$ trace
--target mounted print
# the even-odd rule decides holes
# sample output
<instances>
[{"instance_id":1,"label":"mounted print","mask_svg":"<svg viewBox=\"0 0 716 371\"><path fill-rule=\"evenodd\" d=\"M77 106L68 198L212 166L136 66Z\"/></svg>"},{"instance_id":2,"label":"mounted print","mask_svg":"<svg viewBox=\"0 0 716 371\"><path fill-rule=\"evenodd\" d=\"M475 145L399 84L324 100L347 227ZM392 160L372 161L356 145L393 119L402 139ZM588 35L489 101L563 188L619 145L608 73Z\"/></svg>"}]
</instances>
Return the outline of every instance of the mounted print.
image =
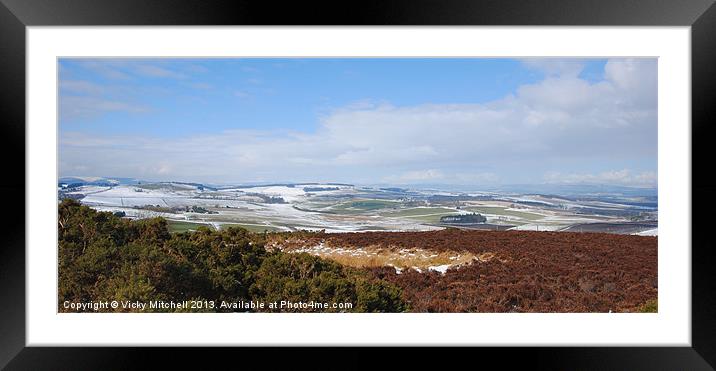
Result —
<instances>
[{"instance_id":1,"label":"mounted print","mask_svg":"<svg viewBox=\"0 0 716 371\"><path fill-rule=\"evenodd\" d=\"M188 364L220 361L216 350L207 358L186 347L222 347L218 352L236 360L236 346L273 346L470 346L492 358L504 345L512 360L551 369L648 368L707 370L714 361L712 306L714 280L706 213L714 199L710 174L715 19L713 0L672 3L650 0L635 3L580 1L481 4L466 2L363 4L318 7L295 2L277 11L260 3L161 2L141 8L80 0L67 4L4 0L0 9L5 155L6 232L0 265L3 298L0 368L42 370L65 364L84 369L143 368L152 355ZM338 358L356 360L364 350L345 349ZM296 362L267 348L271 362Z\"/></svg>"},{"instance_id":2,"label":"mounted print","mask_svg":"<svg viewBox=\"0 0 716 371\"><path fill-rule=\"evenodd\" d=\"M449 57L383 58L128 58L58 57L57 205L58 261L58 312L311 312L531 312L658 312L658 233L657 58L453 58Z\"/></svg>"}]
</instances>

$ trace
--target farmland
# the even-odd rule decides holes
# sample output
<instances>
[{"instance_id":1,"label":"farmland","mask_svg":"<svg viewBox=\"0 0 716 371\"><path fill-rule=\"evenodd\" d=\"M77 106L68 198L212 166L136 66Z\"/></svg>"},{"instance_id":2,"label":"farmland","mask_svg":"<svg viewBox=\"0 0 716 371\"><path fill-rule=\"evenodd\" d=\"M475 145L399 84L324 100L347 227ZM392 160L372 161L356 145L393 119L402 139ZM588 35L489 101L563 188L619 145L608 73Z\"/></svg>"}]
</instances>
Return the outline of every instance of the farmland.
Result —
<instances>
[{"instance_id":1,"label":"farmland","mask_svg":"<svg viewBox=\"0 0 716 371\"><path fill-rule=\"evenodd\" d=\"M219 229L232 225L241 226L253 231L291 231L304 230L333 232L398 231L427 231L453 227L468 229L491 229L554 231L587 231L632 234L657 234L657 208L653 196L609 194L584 195L577 197L507 192L462 191L415 187L411 189L324 183L249 185L206 185L170 182L145 182L134 184L124 184L108 182L91 184L67 184L60 182L58 189L59 199L72 198L99 211L121 212L129 219L141 219L161 216L172 222L175 230L191 230L194 224L209 225ZM448 224L445 217L469 214L478 213L486 218L485 224Z\"/></svg>"}]
</instances>

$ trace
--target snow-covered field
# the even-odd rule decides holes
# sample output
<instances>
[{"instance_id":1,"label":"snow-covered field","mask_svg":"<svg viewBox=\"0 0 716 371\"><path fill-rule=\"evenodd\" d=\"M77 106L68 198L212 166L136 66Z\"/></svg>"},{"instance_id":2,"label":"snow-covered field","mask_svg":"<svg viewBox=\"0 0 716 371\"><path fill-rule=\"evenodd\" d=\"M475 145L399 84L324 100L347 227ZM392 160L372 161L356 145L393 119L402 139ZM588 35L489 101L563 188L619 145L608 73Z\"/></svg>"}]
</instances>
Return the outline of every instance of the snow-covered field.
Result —
<instances>
[{"instance_id":1,"label":"snow-covered field","mask_svg":"<svg viewBox=\"0 0 716 371\"><path fill-rule=\"evenodd\" d=\"M150 186L122 185L112 187L84 186L67 193L84 195L82 203L101 211L123 211L127 217L138 218L146 218L160 216L171 220L194 221L219 225L236 223L253 225L270 226L285 230L303 229L308 230L319 230L324 229L328 232L404 230L433 230L441 228L422 224L411 219L385 218L377 218L363 215L349 216L340 216L309 211L301 208L302 204L317 196L304 190L302 186L264 186L220 189L216 191L202 190L194 186L170 184L154 184ZM311 188L325 188L329 190L315 192L321 197L327 197L354 192L353 187L325 185L310 185ZM255 195L271 197L280 197L284 203L266 203ZM188 212L184 209L199 206L213 213Z\"/></svg>"},{"instance_id":2,"label":"snow-covered field","mask_svg":"<svg viewBox=\"0 0 716 371\"><path fill-rule=\"evenodd\" d=\"M459 194L446 191L407 191L402 194L394 189L383 191L375 188L328 184L266 185L214 188L182 183L111 184L107 185L87 185L72 188L58 187L65 194L82 197L80 202L101 211L121 211L130 218L146 218L160 216L170 220L199 222L219 226L226 224L240 224L271 227L280 230L324 230L330 232L377 231L416 231L441 229L438 219L446 213L463 214L467 212L454 202L431 203L426 200L431 196L454 196ZM583 205L570 201L559 207L554 207L554 199L546 199L542 196L526 195L522 196L497 197L492 201L467 202L461 205L504 209L507 213L498 214L484 213L490 223L515 225L514 229L548 231L561 230L574 224L625 220L611 217L576 214L571 211L576 207L593 207L598 205ZM437 208L433 213L408 211ZM649 235L658 233L654 230L638 232ZM520 201L529 203L516 206ZM612 207L612 204L606 204L601 207Z\"/></svg>"}]
</instances>

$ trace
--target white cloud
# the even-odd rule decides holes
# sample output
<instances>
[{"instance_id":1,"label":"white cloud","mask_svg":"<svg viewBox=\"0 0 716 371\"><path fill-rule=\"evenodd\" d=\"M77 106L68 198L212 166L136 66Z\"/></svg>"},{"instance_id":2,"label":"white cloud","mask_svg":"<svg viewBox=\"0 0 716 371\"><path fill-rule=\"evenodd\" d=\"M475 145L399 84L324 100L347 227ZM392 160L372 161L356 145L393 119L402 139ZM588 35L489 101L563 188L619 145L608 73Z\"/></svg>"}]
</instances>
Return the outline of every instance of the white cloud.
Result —
<instances>
[{"instance_id":1,"label":"white cloud","mask_svg":"<svg viewBox=\"0 0 716 371\"><path fill-rule=\"evenodd\" d=\"M145 106L115 100L86 96L62 96L59 103L60 107L60 120L70 120L94 118L106 112L116 112L137 113L146 112L150 109Z\"/></svg>"},{"instance_id":2,"label":"white cloud","mask_svg":"<svg viewBox=\"0 0 716 371\"><path fill-rule=\"evenodd\" d=\"M59 80L59 88L64 92L69 92L83 94L97 95L102 93L106 90L104 87L94 83L88 81L78 80Z\"/></svg>"},{"instance_id":3,"label":"white cloud","mask_svg":"<svg viewBox=\"0 0 716 371\"><path fill-rule=\"evenodd\" d=\"M234 96L239 97L237 98L245 99L250 97L252 95L245 91L241 91L237 90L238 91L234 91Z\"/></svg>"},{"instance_id":4,"label":"white cloud","mask_svg":"<svg viewBox=\"0 0 716 371\"><path fill-rule=\"evenodd\" d=\"M189 73L204 73L209 70L201 66L192 64L186 65L170 66L169 62L148 60L139 60L127 58L117 59L67 59L72 62L73 68L67 67L60 63L59 96L59 111L60 119L69 121L81 119L92 119L109 112L118 112L139 113L151 111L150 107L145 104L135 102L136 98L148 94L170 94L171 90L156 86L148 86L132 85L131 80L149 77L154 78L187 79ZM74 68L78 68L102 78L116 81L102 84L97 82L74 78ZM200 82L187 82L183 84L199 90L207 90L212 88L211 84ZM179 72L181 66L186 73Z\"/></svg>"},{"instance_id":5,"label":"white cloud","mask_svg":"<svg viewBox=\"0 0 716 371\"><path fill-rule=\"evenodd\" d=\"M195 89L204 90L209 90L213 88L213 85L209 84L210 83L197 82L195 83L190 83L189 86Z\"/></svg>"},{"instance_id":6,"label":"white cloud","mask_svg":"<svg viewBox=\"0 0 716 371\"><path fill-rule=\"evenodd\" d=\"M205 73L209 70L200 65L192 64L180 66L184 68L171 65L171 60L148 60L129 58L117 58L115 59L71 59L75 65L110 80L128 80L145 77L158 78L185 79L192 73Z\"/></svg>"},{"instance_id":7,"label":"white cloud","mask_svg":"<svg viewBox=\"0 0 716 371\"><path fill-rule=\"evenodd\" d=\"M434 169L425 170L411 171L405 172L397 176L389 176L384 178L385 182L390 183L402 184L407 183L427 183L442 180L445 176L442 171Z\"/></svg>"},{"instance_id":8,"label":"white cloud","mask_svg":"<svg viewBox=\"0 0 716 371\"><path fill-rule=\"evenodd\" d=\"M187 75L170 70L170 69L150 64L138 64L132 67L136 74L148 77L163 78L183 79Z\"/></svg>"},{"instance_id":9,"label":"white cloud","mask_svg":"<svg viewBox=\"0 0 716 371\"><path fill-rule=\"evenodd\" d=\"M197 73L204 74L209 72L210 70L206 67L202 65L198 64L191 64L186 67L186 71L190 72L191 73Z\"/></svg>"},{"instance_id":10,"label":"white cloud","mask_svg":"<svg viewBox=\"0 0 716 371\"><path fill-rule=\"evenodd\" d=\"M544 180L548 183L555 183L576 184L580 183L589 184L611 184L627 186L648 187L653 187L657 185L658 178L656 172L650 171L641 172L635 174L627 168L620 170L608 171L595 174L577 174L573 173L569 174L565 174L557 172L550 172L544 175Z\"/></svg>"},{"instance_id":11,"label":"white cloud","mask_svg":"<svg viewBox=\"0 0 716 371\"><path fill-rule=\"evenodd\" d=\"M126 80L131 78L130 74L122 70L116 60L82 59L75 63L85 69L89 70L105 78L113 80Z\"/></svg>"},{"instance_id":12,"label":"white cloud","mask_svg":"<svg viewBox=\"0 0 716 371\"><path fill-rule=\"evenodd\" d=\"M403 185L414 184L460 184L464 185L468 184L477 185L494 184L500 179L496 174L488 172L478 173L458 173L448 172L437 169L427 169L425 170L417 170L404 172L397 175L390 175L381 179L382 183L387 183Z\"/></svg>"},{"instance_id":13,"label":"white cloud","mask_svg":"<svg viewBox=\"0 0 716 371\"><path fill-rule=\"evenodd\" d=\"M655 170L657 153L656 86L656 60L637 59L633 60L610 60L605 67L605 80L593 84L578 78L572 62L539 67L559 71L534 84L521 86L514 94L495 101L479 104L432 104L402 106L364 101L337 110L321 118L318 129L312 133L294 133L282 131L240 130L177 139L149 138L88 137L79 140L70 133L62 137L62 156L88 168L88 172L151 178L163 164L168 165L162 176L203 181L304 180L326 179L351 182L373 182L389 179L396 182L438 181L455 184L501 182L541 182L545 172L559 170L553 181L564 179L647 184L652 177L647 173L585 175L598 168L631 168L643 171ZM248 97L247 92L234 91L238 98Z\"/></svg>"}]
</instances>

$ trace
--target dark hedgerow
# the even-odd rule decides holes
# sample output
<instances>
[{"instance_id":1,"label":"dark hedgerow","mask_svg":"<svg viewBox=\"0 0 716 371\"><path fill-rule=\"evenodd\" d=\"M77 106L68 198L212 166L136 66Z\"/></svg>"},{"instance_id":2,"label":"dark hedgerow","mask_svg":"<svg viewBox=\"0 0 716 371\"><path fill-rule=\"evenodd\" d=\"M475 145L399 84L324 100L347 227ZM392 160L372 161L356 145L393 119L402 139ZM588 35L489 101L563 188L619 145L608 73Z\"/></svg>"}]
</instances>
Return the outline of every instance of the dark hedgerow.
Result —
<instances>
[{"instance_id":1,"label":"dark hedgerow","mask_svg":"<svg viewBox=\"0 0 716 371\"><path fill-rule=\"evenodd\" d=\"M108 212L98 212L73 200L66 199L59 204L58 226L59 246L59 311L69 311L63 306L64 302L131 301L161 301L212 300L216 302L214 308L197 308L190 311L248 311L244 308L234 309L219 308L221 302L259 301L263 302L284 301L330 303L352 303L352 308L330 308L322 311L399 312L407 310L399 289L390 283L371 277L364 272L306 254L289 254L278 252L267 252L264 248L264 234L257 234L235 227L215 231L202 227L195 232L169 234L166 220L159 218L131 221ZM147 309L143 311L187 311L187 309ZM130 308L124 309L120 307L111 311L137 311Z\"/></svg>"}]
</instances>

